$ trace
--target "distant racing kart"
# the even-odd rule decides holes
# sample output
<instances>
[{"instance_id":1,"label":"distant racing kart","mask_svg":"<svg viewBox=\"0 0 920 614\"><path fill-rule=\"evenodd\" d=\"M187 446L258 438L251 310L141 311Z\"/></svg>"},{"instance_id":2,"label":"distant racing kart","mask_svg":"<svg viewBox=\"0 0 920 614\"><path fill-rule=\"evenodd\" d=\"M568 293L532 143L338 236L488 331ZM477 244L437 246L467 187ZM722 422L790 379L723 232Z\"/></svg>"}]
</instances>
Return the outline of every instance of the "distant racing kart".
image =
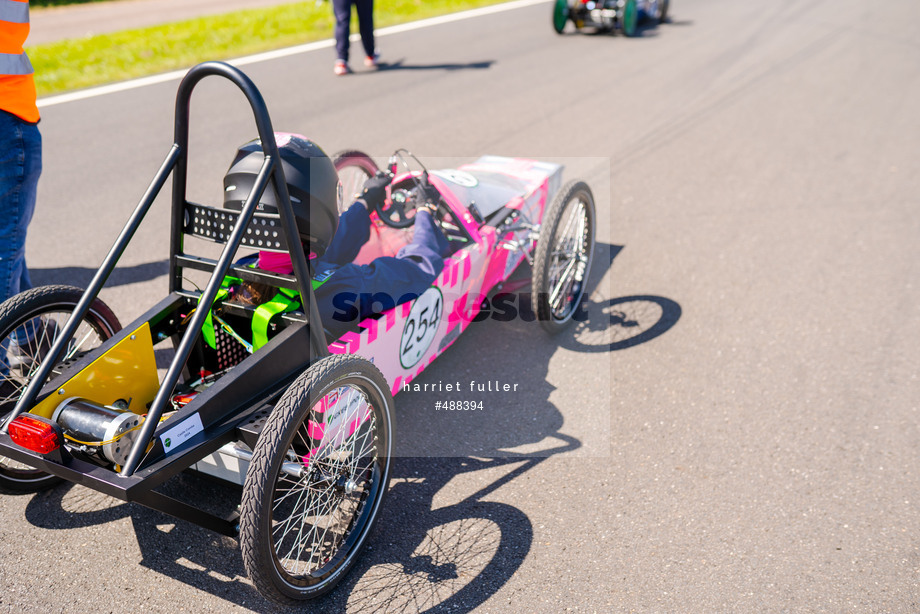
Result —
<instances>
[{"instance_id":1,"label":"distant racing kart","mask_svg":"<svg viewBox=\"0 0 920 614\"><path fill-rule=\"evenodd\" d=\"M178 88L174 146L86 291L63 286L39 287L0 304L0 357L7 371L0 384L13 392L0 400L0 491L33 493L66 479L124 500L138 503L240 540L244 564L258 591L282 605L316 597L332 589L355 562L377 518L389 481L394 425L394 395L415 378L463 332L481 309L482 297L502 286L523 261L532 262L535 312L546 330L557 333L571 323L583 295L593 255L596 218L592 191L580 180L563 184L560 164L487 156L453 170L409 169L407 152L397 150L385 171L394 176L386 202L373 212L371 238L355 260L360 264L396 252L409 241L416 208L428 202L437 205L436 219L453 246L440 275L423 295L364 320L338 338L329 338L315 306L310 266L298 236L276 142L264 100L247 76L226 64L209 62L191 69ZM229 79L244 92L253 110L264 155L263 167L240 212L192 203L185 198L190 95L201 78L214 75ZM97 295L170 174L173 180L168 296L124 329ZM226 519L154 489L185 470L197 471L243 486L239 513ZM379 170L370 156L352 150L336 157L335 164L348 195ZM289 254L295 274L285 275L238 264L240 248ZM258 282L278 292L260 304L239 303L231 298L244 282ZM224 245L217 260L187 253L184 240L189 235ZM257 212L260 197L270 183L281 198L277 214ZM176 353L164 376L158 376L154 347L173 347ZM204 289L186 287L183 269L209 273Z\"/></svg>"},{"instance_id":2,"label":"distant racing kart","mask_svg":"<svg viewBox=\"0 0 920 614\"><path fill-rule=\"evenodd\" d=\"M572 22L577 30L587 27L592 27L601 31L614 32L618 30L628 37L636 36L640 22L647 21L654 23L663 23L666 19L670 0L555 0L552 21L555 32L562 34L568 21Z\"/></svg>"}]
</instances>

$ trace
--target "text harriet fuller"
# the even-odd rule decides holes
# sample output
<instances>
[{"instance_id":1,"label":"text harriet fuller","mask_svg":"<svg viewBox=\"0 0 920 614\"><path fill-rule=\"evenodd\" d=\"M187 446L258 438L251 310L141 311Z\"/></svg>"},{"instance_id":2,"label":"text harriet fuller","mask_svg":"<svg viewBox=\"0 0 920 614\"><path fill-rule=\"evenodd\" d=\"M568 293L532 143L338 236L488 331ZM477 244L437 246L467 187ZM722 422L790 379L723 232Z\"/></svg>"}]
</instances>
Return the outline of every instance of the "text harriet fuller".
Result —
<instances>
[{"instance_id":1,"label":"text harriet fuller","mask_svg":"<svg viewBox=\"0 0 920 614\"><path fill-rule=\"evenodd\" d=\"M469 387L461 386L460 382L448 383L439 382L429 383L405 383L402 387L402 392L453 392L458 391L481 392L503 392L518 391L518 384L503 384L496 380L483 382L473 380L469 382Z\"/></svg>"}]
</instances>

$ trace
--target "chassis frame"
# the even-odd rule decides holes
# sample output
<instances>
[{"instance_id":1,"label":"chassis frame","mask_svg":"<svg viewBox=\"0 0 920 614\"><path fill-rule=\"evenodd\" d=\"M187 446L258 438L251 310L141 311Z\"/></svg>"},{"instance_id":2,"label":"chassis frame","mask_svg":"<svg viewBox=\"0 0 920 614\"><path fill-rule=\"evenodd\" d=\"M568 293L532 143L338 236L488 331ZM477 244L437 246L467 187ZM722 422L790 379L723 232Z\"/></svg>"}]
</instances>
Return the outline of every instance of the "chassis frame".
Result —
<instances>
[{"instance_id":1,"label":"chassis frame","mask_svg":"<svg viewBox=\"0 0 920 614\"><path fill-rule=\"evenodd\" d=\"M310 267L302 248L268 110L260 92L245 74L226 63L208 62L193 67L180 83L176 99L174 144L59 335L0 430L0 454L71 482L75 482L127 502L135 502L224 535L237 536L239 531L238 512L224 518L154 490L159 486L231 441L242 441L253 448L271 404L312 362L329 354L312 290ZM15 445L7 432L8 423L49 396L63 394L65 383L119 343L131 338L147 326L155 343L172 337L176 350L127 459L119 471L73 456L63 447L45 456ZM265 158L252 190L239 214L190 203L186 198L190 104L195 85L211 75L232 81L249 101ZM304 309L282 315L283 327L265 346L266 351L252 354L234 367L236 377L220 379L161 425L160 420L182 375L198 362L200 339L208 309L195 309L183 334L179 334L180 311L213 303L228 272L241 279L297 291ZM169 295L115 335L65 368L62 373L49 381L53 369L170 175L173 182L169 267ZM294 268L294 275L274 274L233 265L233 258L241 246L257 247L252 225L278 227L277 244L286 247ZM219 238L225 245L216 261L184 252L185 233L214 239L207 226L189 223L195 214L225 215L232 219L232 230ZM169 454L163 448L162 433L184 423L198 431ZM210 278L203 291L185 289L182 285L182 268L210 272ZM278 214L255 213L258 202L270 181L279 196ZM235 306L244 312L252 308Z\"/></svg>"}]
</instances>

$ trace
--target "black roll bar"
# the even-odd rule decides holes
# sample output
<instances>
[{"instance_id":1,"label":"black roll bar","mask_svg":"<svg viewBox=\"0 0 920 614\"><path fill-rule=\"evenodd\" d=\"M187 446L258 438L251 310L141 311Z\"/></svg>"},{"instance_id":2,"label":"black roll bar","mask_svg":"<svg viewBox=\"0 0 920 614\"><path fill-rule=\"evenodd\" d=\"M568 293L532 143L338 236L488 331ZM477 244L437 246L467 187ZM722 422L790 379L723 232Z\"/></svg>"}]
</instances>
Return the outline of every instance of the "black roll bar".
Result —
<instances>
[{"instance_id":1,"label":"black roll bar","mask_svg":"<svg viewBox=\"0 0 920 614\"><path fill-rule=\"evenodd\" d=\"M230 267L261 197L270 180L279 198L279 210L281 225L289 250L302 304L307 313L312 356L319 357L328 355L321 318L315 303L309 265L303 250L268 111L263 98L253 82L237 68L221 62L206 62L191 68L179 85L175 110L175 139L167 157L69 318L63 329L3 427L33 404L40 390L105 283L172 171L173 185L169 272L169 289L171 293L180 291L182 278L180 259L183 254L183 234L187 187L190 99L195 86L206 76L224 77L239 87L250 104L261 141L264 159L260 172L200 299L200 303L209 308L196 310L180 342L173 360L149 410L140 432L119 475L128 477L134 474L141 462L197 339L200 335L208 312Z\"/></svg>"}]
</instances>

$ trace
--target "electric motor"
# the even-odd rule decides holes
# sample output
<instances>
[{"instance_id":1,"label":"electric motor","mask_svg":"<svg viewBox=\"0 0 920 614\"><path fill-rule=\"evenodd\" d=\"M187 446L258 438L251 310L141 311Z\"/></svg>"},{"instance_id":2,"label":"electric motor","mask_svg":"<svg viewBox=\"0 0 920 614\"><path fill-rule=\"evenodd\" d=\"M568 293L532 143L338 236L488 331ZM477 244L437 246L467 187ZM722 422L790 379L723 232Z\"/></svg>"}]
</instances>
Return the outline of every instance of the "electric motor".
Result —
<instances>
[{"instance_id":1,"label":"electric motor","mask_svg":"<svg viewBox=\"0 0 920 614\"><path fill-rule=\"evenodd\" d=\"M60 404L51 418L63 429L65 435L71 442L82 446L86 450L118 465L124 465L138 433L136 429L143 421L144 417L129 411L98 404L83 398L73 397Z\"/></svg>"}]
</instances>

